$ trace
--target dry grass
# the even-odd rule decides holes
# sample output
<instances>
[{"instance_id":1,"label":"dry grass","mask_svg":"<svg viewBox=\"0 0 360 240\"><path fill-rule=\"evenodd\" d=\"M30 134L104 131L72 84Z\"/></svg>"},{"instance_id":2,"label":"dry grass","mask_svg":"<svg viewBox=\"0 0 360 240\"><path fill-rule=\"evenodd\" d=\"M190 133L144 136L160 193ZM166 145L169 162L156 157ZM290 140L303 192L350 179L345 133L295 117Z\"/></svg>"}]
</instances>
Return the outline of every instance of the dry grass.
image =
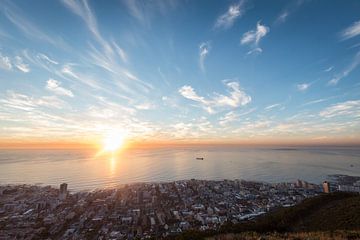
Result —
<instances>
[{"instance_id":1,"label":"dry grass","mask_svg":"<svg viewBox=\"0 0 360 240\"><path fill-rule=\"evenodd\" d=\"M345 231L323 232L312 232L290 233L273 233L261 234L253 232L248 232L236 234L228 234L220 235L208 238L205 239L210 240L275 240L279 239L294 240L337 240L360 239L360 230L358 231Z\"/></svg>"}]
</instances>

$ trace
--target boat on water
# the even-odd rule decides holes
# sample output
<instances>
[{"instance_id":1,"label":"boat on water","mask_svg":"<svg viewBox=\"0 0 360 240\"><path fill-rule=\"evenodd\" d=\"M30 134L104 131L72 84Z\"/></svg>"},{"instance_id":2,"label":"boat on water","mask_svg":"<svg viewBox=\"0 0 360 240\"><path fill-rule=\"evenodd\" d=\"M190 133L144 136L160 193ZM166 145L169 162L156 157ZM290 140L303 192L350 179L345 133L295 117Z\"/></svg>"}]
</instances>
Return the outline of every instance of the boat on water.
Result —
<instances>
[{"instance_id":1,"label":"boat on water","mask_svg":"<svg viewBox=\"0 0 360 240\"><path fill-rule=\"evenodd\" d=\"M196 160L204 160L204 158L202 157L196 157Z\"/></svg>"}]
</instances>

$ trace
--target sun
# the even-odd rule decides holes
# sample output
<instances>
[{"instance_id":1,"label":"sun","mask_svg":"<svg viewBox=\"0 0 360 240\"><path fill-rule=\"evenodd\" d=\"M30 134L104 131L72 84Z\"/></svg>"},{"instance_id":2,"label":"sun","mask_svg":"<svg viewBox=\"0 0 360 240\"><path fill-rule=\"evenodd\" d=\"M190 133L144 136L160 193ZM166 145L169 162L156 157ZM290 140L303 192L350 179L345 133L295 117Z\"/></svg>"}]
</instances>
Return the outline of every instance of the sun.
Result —
<instances>
[{"instance_id":1,"label":"sun","mask_svg":"<svg viewBox=\"0 0 360 240\"><path fill-rule=\"evenodd\" d=\"M118 133L112 133L105 136L103 140L103 151L108 152L114 152L122 148L124 144L125 139L125 135L121 133L117 132Z\"/></svg>"}]
</instances>

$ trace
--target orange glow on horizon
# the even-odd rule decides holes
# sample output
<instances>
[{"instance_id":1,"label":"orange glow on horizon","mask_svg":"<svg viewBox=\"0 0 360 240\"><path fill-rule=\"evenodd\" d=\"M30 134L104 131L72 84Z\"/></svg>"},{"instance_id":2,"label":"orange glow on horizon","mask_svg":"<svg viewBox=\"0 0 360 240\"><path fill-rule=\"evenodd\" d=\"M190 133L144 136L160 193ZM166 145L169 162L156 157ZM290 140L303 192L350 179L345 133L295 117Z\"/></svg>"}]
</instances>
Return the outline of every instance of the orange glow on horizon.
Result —
<instances>
[{"instance_id":1,"label":"orange glow on horizon","mask_svg":"<svg viewBox=\"0 0 360 240\"><path fill-rule=\"evenodd\" d=\"M123 136L121 137L111 137L107 140L80 141L68 141L64 140L52 141L30 141L0 140L0 148L3 149L91 149L105 152L114 152L125 149L134 148L147 148L170 147L203 146L283 146L327 146L325 145L334 146L360 146L360 139L349 138L313 139L280 139L268 138L260 139L228 140L224 139L220 140L207 140L203 139L199 140L192 139L170 140L128 139Z\"/></svg>"}]
</instances>

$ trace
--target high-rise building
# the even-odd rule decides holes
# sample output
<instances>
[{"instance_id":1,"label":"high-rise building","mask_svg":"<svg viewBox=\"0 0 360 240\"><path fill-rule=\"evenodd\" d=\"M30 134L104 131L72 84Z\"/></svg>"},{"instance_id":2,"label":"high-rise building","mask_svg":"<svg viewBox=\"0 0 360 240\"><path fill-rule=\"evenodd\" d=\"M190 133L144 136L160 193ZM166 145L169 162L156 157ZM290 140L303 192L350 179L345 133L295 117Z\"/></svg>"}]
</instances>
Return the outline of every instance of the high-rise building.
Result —
<instances>
[{"instance_id":1,"label":"high-rise building","mask_svg":"<svg viewBox=\"0 0 360 240\"><path fill-rule=\"evenodd\" d=\"M60 189L59 196L60 200L65 200L68 194L67 187L68 186L67 183L64 183L60 184Z\"/></svg>"},{"instance_id":2,"label":"high-rise building","mask_svg":"<svg viewBox=\"0 0 360 240\"><path fill-rule=\"evenodd\" d=\"M323 192L326 193L330 193L330 183L326 181L324 181L323 184Z\"/></svg>"}]
</instances>

